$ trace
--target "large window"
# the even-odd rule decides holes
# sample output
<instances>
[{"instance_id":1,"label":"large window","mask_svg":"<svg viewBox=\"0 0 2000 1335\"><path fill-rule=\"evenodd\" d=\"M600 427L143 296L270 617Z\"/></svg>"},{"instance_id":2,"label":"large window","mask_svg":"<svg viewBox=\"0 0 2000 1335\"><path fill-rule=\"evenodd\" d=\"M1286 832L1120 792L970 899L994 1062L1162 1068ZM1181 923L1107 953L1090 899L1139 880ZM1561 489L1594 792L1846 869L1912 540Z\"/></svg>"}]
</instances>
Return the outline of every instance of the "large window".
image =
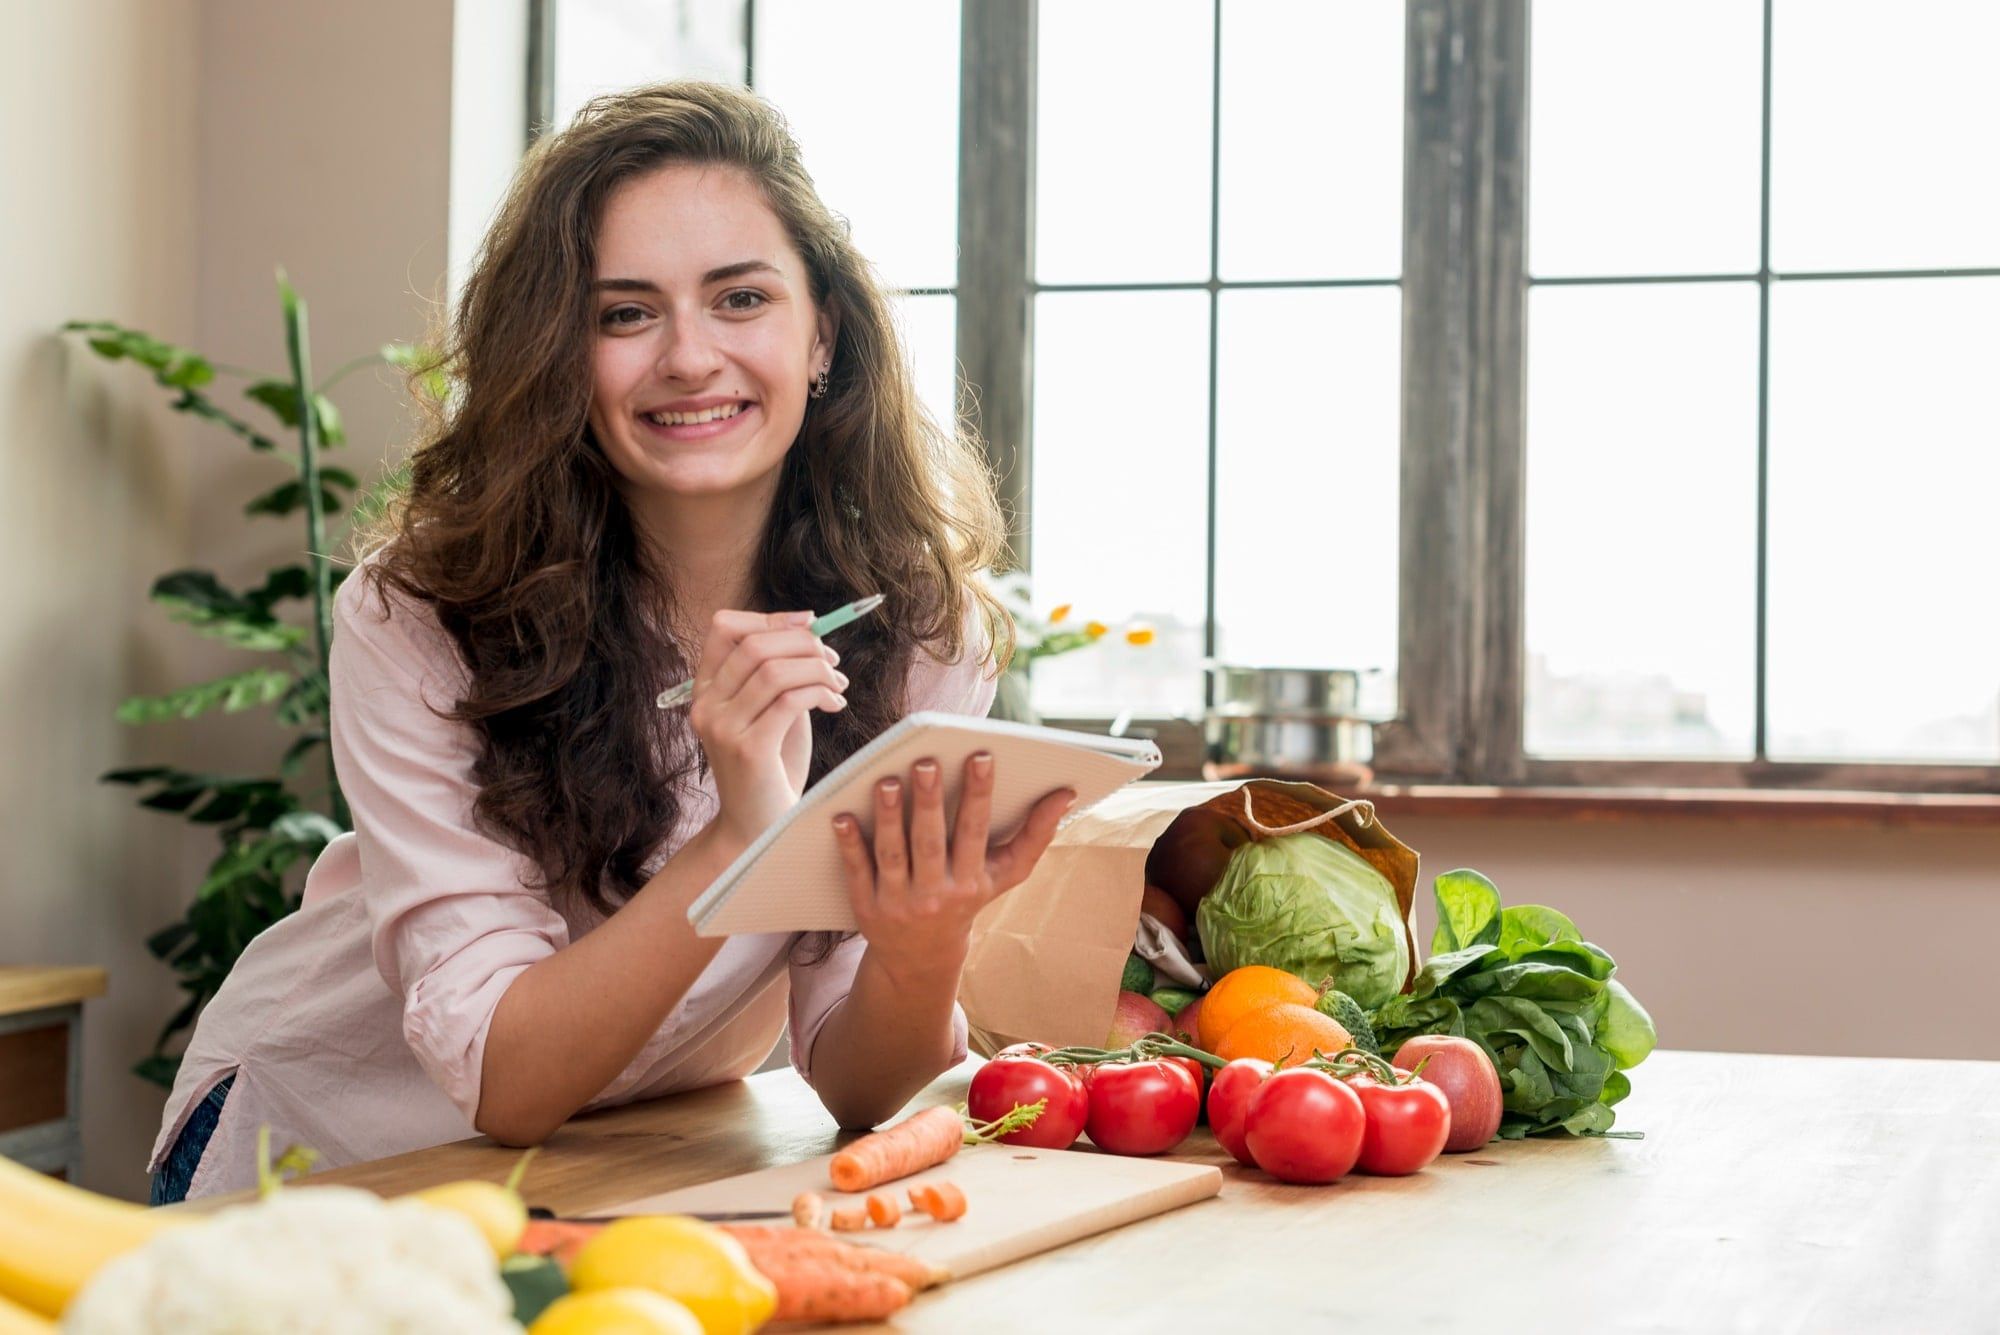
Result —
<instances>
[{"instance_id":1,"label":"large window","mask_svg":"<svg viewBox=\"0 0 2000 1335\"><path fill-rule=\"evenodd\" d=\"M897 290L928 402L948 416L955 354L1015 510L1039 602L1159 630L1144 650L1115 643L1037 667L1036 702L1053 715L1191 715L1203 704L1203 661L1384 669L1400 706L1377 765L1393 775L1465 781L2000 789L2000 630L1989 512L2000 489L2000 175L1987 166L2000 95L1978 63L2000 37L2000 12L1972 0L1919 0L1893 7L1813 0L1536 1L1036 0L553 0L557 114L594 89L689 73L748 79L788 111L825 193Z\"/></svg>"}]
</instances>

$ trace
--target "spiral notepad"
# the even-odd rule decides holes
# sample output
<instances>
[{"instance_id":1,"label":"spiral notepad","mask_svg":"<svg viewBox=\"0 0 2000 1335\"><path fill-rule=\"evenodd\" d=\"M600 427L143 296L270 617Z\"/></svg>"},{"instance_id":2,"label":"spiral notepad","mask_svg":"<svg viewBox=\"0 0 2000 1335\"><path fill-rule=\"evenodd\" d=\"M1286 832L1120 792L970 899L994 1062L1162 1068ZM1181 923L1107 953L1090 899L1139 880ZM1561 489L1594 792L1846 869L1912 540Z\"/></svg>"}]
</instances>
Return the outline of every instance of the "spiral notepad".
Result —
<instances>
[{"instance_id":1,"label":"spiral notepad","mask_svg":"<svg viewBox=\"0 0 2000 1335\"><path fill-rule=\"evenodd\" d=\"M856 926L831 819L844 811L860 820L866 838L873 838L873 786L884 777L907 777L916 760L933 757L942 766L947 831L955 817L965 761L980 749L992 753L995 761L991 837L1000 842L1013 835L1042 796L1056 789L1073 788L1079 795L1065 821L1159 766L1162 756L1152 741L1113 737L937 712L919 712L903 718L830 772L738 858L690 907L689 918L702 936L805 931L853 931Z\"/></svg>"}]
</instances>

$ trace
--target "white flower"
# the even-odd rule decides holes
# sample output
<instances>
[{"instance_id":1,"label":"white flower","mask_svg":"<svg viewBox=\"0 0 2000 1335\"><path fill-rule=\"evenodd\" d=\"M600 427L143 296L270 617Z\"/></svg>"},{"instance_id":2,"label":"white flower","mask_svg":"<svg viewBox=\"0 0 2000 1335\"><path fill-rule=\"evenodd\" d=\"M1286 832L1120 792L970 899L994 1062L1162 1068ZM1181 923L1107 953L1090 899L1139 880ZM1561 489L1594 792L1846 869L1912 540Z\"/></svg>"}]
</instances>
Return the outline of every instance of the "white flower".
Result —
<instances>
[{"instance_id":1,"label":"white flower","mask_svg":"<svg viewBox=\"0 0 2000 1335\"><path fill-rule=\"evenodd\" d=\"M463 1217L413 1201L386 1202L365 1190L330 1186L286 1190L267 1200L225 1209L197 1225L165 1231L144 1246L104 1266L63 1313L62 1330L77 1335L291 1335L350 1335L429 1332L518 1333L508 1290L499 1277L491 1249L474 1226Z\"/></svg>"}]
</instances>

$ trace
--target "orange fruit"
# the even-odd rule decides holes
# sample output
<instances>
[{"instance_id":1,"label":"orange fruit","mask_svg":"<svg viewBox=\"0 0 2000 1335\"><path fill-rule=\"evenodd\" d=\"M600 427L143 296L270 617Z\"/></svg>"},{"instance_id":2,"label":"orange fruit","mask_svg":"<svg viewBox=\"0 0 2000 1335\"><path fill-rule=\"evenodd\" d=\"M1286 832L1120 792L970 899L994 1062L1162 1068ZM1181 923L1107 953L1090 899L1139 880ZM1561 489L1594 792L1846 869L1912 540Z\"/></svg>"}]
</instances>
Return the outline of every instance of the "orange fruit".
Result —
<instances>
[{"instance_id":1,"label":"orange fruit","mask_svg":"<svg viewBox=\"0 0 2000 1335\"><path fill-rule=\"evenodd\" d=\"M1203 1049L1220 1055L1219 1042L1235 1023L1250 1013L1278 1003L1288 1003L1311 1007L1319 995L1316 989L1294 974L1270 966L1247 965L1225 973L1204 996L1198 1021Z\"/></svg>"},{"instance_id":2,"label":"orange fruit","mask_svg":"<svg viewBox=\"0 0 2000 1335\"><path fill-rule=\"evenodd\" d=\"M1336 1021L1307 1005L1278 1003L1247 1014L1230 1027L1213 1050L1215 1055L1225 1060L1256 1056L1277 1065L1296 1065L1310 1058L1316 1048L1329 1056L1353 1044L1350 1033Z\"/></svg>"}]
</instances>

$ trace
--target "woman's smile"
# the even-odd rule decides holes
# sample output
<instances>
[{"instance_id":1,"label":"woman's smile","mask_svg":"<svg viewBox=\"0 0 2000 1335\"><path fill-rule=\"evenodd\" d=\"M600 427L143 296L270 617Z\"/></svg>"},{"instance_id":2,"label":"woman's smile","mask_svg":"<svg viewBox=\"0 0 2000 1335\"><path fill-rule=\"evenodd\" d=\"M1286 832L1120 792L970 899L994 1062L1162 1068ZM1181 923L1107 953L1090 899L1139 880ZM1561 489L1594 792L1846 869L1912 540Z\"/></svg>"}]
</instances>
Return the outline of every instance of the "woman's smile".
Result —
<instances>
[{"instance_id":1,"label":"woman's smile","mask_svg":"<svg viewBox=\"0 0 2000 1335\"><path fill-rule=\"evenodd\" d=\"M637 419L647 431L659 439L678 442L712 440L754 423L758 404L753 401L734 398L710 398L680 401L660 408L640 412Z\"/></svg>"}]
</instances>

